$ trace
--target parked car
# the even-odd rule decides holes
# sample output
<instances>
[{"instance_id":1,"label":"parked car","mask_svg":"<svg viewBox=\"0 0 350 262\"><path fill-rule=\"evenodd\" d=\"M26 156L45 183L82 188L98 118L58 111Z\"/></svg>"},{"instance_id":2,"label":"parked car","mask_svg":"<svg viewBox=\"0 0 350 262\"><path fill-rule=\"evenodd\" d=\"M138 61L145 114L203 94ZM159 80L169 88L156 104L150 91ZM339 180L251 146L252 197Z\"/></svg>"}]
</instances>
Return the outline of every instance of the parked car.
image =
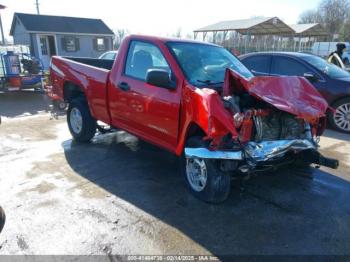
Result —
<instances>
[{"instance_id":1,"label":"parked car","mask_svg":"<svg viewBox=\"0 0 350 262\"><path fill-rule=\"evenodd\" d=\"M328 113L328 121L332 128L342 132L350 133L350 73L347 72L319 57L310 54L289 52L263 52L259 53L253 53L240 56L240 58L244 65L250 69L255 75L272 76L303 76L309 79L314 86L322 95L326 99L330 106L335 109L335 113Z\"/></svg>"},{"instance_id":2,"label":"parked car","mask_svg":"<svg viewBox=\"0 0 350 262\"><path fill-rule=\"evenodd\" d=\"M115 60L116 57L118 53L118 51L110 51L103 53L100 57L99 55L99 59Z\"/></svg>"},{"instance_id":3,"label":"parked car","mask_svg":"<svg viewBox=\"0 0 350 262\"><path fill-rule=\"evenodd\" d=\"M122 42L116 62L107 65L100 60L53 57L51 64L51 78L57 95L69 103L67 119L69 129L74 139L79 142L86 142L91 140L95 134L98 120L114 127L122 129L180 156L181 170L192 193L204 201L215 203L225 200L229 193L232 176L246 175L255 172L300 161L305 164L315 163L337 169L338 161L323 157L318 151L316 136L322 135L326 118L327 103L306 79L298 77L257 79L237 58L224 48L214 45L200 42L142 36L129 36ZM295 86L299 89L290 89Z\"/></svg>"},{"instance_id":4,"label":"parked car","mask_svg":"<svg viewBox=\"0 0 350 262\"><path fill-rule=\"evenodd\" d=\"M346 49L348 50L345 50L342 56L342 60L344 64L344 65L347 69L350 65L350 50ZM346 47L349 48L349 47L350 46Z\"/></svg>"}]
</instances>

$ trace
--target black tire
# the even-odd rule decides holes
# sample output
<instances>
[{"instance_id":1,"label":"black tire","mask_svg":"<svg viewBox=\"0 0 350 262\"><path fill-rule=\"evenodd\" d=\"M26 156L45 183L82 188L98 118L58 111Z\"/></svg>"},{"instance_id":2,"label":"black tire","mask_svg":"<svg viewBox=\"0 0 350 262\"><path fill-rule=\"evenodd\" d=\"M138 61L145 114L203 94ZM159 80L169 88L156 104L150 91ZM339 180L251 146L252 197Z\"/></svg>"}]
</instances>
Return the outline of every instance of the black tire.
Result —
<instances>
[{"instance_id":1,"label":"black tire","mask_svg":"<svg viewBox=\"0 0 350 262\"><path fill-rule=\"evenodd\" d=\"M67 113L67 121L70 132L75 141L80 142L89 142L94 136L96 132L96 120L92 117L87 103L85 99L83 98L77 98L79 99L75 99L69 103L69 105ZM80 112L82 119L82 126L80 131L79 132L75 131L72 127L71 118L71 113L73 109L77 110Z\"/></svg>"},{"instance_id":2,"label":"black tire","mask_svg":"<svg viewBox=\"0 0 350 262\"><path fill-rule=\"evenodd\" d=\"M328 121L331 127L336 130L345 133L350 134L350 126L347 128L349 128L347 131L346 128L342 128L341 126L337 125L335 118L337 117L335 113L329 113L328 116ZM346 98L342 99L333 104L332 105L332 106L335 110L341 106L347 104L350 106L350 98ZM350 123L348 124L350 125Z\"/></svg>"},{"instance_id":3,"label":"black tire","mask_svg":"<svg viewBox=\"0 0 350 262\"><path fill-rule=\"evenodd\" d=\"M214 204L220 203L226 200L229 195L231 186L231 179L230 175L220 170L219 164L219 160L212 160L208 159L202 160L205 162L207 173L207 181L202 191L196 191L192 186L189 180L186 170L187 161L185 156L183 152L180 163L181 165L180 169L182 174L191 193L196 197L203 201ZM200 137L193 137L188 139L186 146L195 148L198 147L205 147L207 146Z\"/></svg>"},{"instance_id":4,"label":"black tire","mask_svg":"<svg viewBox=\"0 0 350 262\"><path fill-rule=\"evenodd\" d=\"M6 218L5 213L1 207L0 208L0 234L4 226Z\"/></svg>"},{"instance_id":5,"label":"black tire","mask_svg":"<svg viewBox=\"0 0 350 262\"><path fill-rule=\"evenodd\" d=\"M66 109L67 105L67 103L63 101L59 101L58 104L58 108L60 111L64 111Z\"/></svg>"},{"instance_id":6,"label":"black tire","mask_svg":"<svg viewBox=\"0 0 350 262\"><path fill-rule=\"evenodd\" d=\"M303 171L307 172L305 171L310 171L311 165L312 164L304 161L304 159L298 158L297 158L294 162L288 165L291 170L298 170Z\"/></svg>"},{"instance_id":7,"label":"black tire","mask_svg":"<svg viewBox=\"0 0 350 262\"><path fill-rule=\"evenodd\" d=\"M67 103L63 101L53 101L52 104L53 104L53 108L58 111L64 111L66 109L67 105Z\"/></svg>"}]
</instances>

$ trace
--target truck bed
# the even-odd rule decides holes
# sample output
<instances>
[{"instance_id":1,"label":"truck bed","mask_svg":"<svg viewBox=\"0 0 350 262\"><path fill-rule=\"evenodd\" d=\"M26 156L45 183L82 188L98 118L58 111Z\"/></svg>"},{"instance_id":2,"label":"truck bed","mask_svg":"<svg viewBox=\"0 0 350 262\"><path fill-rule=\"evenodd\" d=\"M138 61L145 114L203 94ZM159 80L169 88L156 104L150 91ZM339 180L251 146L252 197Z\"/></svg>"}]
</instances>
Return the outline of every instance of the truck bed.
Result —
<instances>
[{"instance_id":1,"label":"truck bed","mask_svg":"<svg viewBox=\"0 0 350 262\"><path fill-rule=\"evenodd\" d=\"M109 70L111 70L114 62L114 60L100 59L89 58L77 57L63 57L63 58L71 60L84 64L92 66Z\"/></svg>"},{"instance_id":2,"label":"truck bed","mask_svg":"<svg viewBox=\"0 0 350 262\"><path fill-rule=\"evenodd\" d=\"M109 124L110 120L107 108L107 83L110 70L114 61L110 60L106 60L86 58L64 57L54 56L51 61L51 69L54 74L51 74L51 80L54 84L57 95L64 100L64 91L67 85L74 85L79 87L81 91L85 93L88 102L90 106L91 114L97 119Z\"/></svg>"}]
</instances>

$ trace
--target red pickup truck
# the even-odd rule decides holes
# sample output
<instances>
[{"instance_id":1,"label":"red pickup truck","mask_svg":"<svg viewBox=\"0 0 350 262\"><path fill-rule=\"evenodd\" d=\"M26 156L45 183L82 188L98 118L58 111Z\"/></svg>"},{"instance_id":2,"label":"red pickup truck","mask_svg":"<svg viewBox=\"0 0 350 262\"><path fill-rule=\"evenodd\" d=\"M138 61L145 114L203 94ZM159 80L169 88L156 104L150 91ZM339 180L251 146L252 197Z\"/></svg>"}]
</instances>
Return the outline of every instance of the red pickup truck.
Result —
<instances>
[{"instance_id":1,"label":"red pickup truck","mask_svg":"<svg viewBox=\"0 0 350 262\"><path fill-rule=\"evenodd\" d=\"M215 203L225 200L229 194L231 181L233 177L252 173L294 163L323 165L334 168L338 166L338 160L323 157L318 151L318 137L324 132L328 105L307 79L296 77L255 77L237 58L224 48L212 44L174 39L131 35L124 40L114 61L97 59L53 57L51 64L51 79L54 93L69 103L67 118L69 129L74 139L80 142L90 141L95 135L98 120L116 128L125 130L144 140L168 150L179 156L181 160L181 170L192 193L204 201Z\"/></svg>"}]
</instances>

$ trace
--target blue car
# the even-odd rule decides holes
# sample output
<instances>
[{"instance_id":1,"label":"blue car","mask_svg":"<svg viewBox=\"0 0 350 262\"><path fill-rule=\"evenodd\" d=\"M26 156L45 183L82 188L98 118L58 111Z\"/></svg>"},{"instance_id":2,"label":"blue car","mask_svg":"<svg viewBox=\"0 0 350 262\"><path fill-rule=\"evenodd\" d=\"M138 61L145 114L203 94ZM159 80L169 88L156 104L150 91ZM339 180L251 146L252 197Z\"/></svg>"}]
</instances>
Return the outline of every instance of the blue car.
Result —
<instances>
[{"instance_id":1,"label":"blue car","mask_svg":"<svg viewBox=\"0 0 350 262\"><path fill-rule=\"evenodd\" d=\"M331 127L339 131L350 134L350 73L336 66L317 56L311 54L292 52L260 52L243 55L239 57L245 66L251 70L254 75L261 76L302 76L308 79L327 101L331 107L335 108L335 114L328 114L328 121Z\"/></svg>"}]
</instances>

